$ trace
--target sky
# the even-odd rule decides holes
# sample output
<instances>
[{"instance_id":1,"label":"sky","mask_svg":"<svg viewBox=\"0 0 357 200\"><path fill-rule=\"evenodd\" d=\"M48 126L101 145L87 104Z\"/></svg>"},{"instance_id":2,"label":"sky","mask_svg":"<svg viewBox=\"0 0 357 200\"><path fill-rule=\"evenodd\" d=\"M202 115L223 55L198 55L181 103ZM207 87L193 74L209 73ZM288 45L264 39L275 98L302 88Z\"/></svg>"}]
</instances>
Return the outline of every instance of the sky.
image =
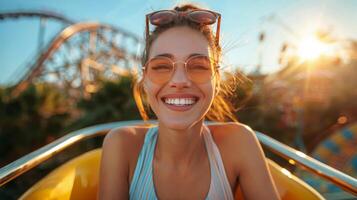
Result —
<instances>
[{"instance_id":1,"label":"sky","mask_svg":"<svg viewBox=\"0 0 357 200\"><path fill-rule=\"evenodd\" d=\"M222 17L221 30L221 42L223 49L223 59L227 66L238 66L240 70L249 73L255 71L257 64L262 63L261 73L273 73L281 69L278 60L280 49L284 42L297 42L298 38L314 30L319 29L331 32L334 37L341 38L357 39L357 0L236 0L202 0L196 1L162 0L129 0L125 1L115 0L103 0L99 1L89 0L0 0L0 12L23 11L35 11L44 10L61 14L77 22L86 21L93 21L112 25L128 31L139 37L143 36L145 24L144 17L147 13L162 9L169 9L178 3L193 2L220 13ZM29 62L33 60L37 52L38 36L40 23L38 19L31 18L0 20L0 85L6 85L16 78L14 74L19 71L26 70ZM45 44L64 27L60 23L52 21L46 24ZM259 43L258 37L261 32L265 32L265 39L263 43Z\"/></svg>"}]
</instances>

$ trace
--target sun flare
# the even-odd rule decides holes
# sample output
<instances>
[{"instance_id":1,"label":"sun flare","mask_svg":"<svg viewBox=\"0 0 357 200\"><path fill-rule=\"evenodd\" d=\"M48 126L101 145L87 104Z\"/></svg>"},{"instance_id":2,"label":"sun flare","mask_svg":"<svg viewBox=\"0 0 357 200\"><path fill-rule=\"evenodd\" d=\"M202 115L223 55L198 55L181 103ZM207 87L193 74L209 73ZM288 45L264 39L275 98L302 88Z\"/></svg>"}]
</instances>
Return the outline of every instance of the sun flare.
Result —
<instances>
[{"instance_id":1,"label":"sun flare","mask_svg":"<svg viewBox=\"0 0 357 200\"><path fill-rule=\"evenodd\" d=\"M304 60L310 60L315 59L322 55L327 53L329 50L328 44L324 43L314 36L311 36L311 35L302 39L299 45L298 46L298 55Z\"/></svg>"}]
</instances>

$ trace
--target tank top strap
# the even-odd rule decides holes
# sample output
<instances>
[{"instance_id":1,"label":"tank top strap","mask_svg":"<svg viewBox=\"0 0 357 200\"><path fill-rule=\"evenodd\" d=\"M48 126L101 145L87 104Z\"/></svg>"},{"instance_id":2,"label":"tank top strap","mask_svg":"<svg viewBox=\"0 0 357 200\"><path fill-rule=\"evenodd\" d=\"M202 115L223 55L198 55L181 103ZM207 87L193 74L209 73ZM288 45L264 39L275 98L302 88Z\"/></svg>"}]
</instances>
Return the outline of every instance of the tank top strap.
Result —
<instances>
[{"instance_id":1,"label":"tank top strap","mask_svg":"<svg viewBox=\"0 0 357 200\"><path fill-rule=\"evenodd\" d=\"M154 189L152 174L152 164L157 138L157 127L153 127L148 130L145 136L144 143L140 152L135 169L132 181L130 185L129 194L130 199L141 199L156 200L155 187Z\"/></svg>"},{"instance_id":2,"label":"tank top strap","mask_svg":"<svg viewBox=\"0 0 357 200\"><path fill-rule=\"evenodd\" d=\"M204 128L208 131L203 131L204 137L205 142L209 160L210 164L211 176L211 183L208 195L207 194L207 199L217 199L232 200L234 199L232 190L229 183L225 170L221 155L208 127L204 125Z\"/></svg>"}]
</instances>

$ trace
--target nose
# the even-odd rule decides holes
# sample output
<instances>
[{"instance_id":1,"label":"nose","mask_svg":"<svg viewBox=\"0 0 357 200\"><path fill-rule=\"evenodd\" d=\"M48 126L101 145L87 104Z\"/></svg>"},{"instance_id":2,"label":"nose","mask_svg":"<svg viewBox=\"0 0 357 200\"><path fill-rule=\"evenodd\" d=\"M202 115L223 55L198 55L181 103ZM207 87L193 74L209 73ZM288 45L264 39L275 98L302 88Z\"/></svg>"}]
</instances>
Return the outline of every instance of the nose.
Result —
<instances>
[{"instance_id":1,"label":"nose","mask_svg":"<svg viewBox=\"0 0 357 200\"><path fill-rule=\"evenodd\" d=\"M170 85L171 87L180 88L184 88L189 87L191 86L191 82L189 79L189 78L186 73L184 63L180 62L175 63L176 66L175 71L174 71L170 81Z\"/></svg>"}]
</instances>

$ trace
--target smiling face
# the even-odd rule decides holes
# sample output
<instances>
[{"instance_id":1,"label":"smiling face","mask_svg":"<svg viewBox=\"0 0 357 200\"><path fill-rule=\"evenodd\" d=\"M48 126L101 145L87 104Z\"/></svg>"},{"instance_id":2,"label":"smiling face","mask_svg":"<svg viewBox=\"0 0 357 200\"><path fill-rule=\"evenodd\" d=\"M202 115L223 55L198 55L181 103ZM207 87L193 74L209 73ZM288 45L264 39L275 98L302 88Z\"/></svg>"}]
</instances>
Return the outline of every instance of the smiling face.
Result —
<instances>
[{"instance_id":1,"label":"smiling face","mask_svg":"<svg viewBox=\"0 0 357 200\"><path fill-rule=\"evenodd\" d=\"M204 55L209 57L213 57L209 43L202 33L185 26L180 27L173 27L163 32L159 36L152 44L149 55L149 59L162 55L169 57L176 63L176 69L168 82L161 84L154 83L151 79L147 77L147 72L144 76L144 87L150 106L158 118L159 123L163 124L168 128L180 130L188 128L197 122L201 121L204 117L212 103L216 84L214 78L203 83L196 83L190 80L185 71L183 62L195 55Z\"/></svg>"}]
</instances>

